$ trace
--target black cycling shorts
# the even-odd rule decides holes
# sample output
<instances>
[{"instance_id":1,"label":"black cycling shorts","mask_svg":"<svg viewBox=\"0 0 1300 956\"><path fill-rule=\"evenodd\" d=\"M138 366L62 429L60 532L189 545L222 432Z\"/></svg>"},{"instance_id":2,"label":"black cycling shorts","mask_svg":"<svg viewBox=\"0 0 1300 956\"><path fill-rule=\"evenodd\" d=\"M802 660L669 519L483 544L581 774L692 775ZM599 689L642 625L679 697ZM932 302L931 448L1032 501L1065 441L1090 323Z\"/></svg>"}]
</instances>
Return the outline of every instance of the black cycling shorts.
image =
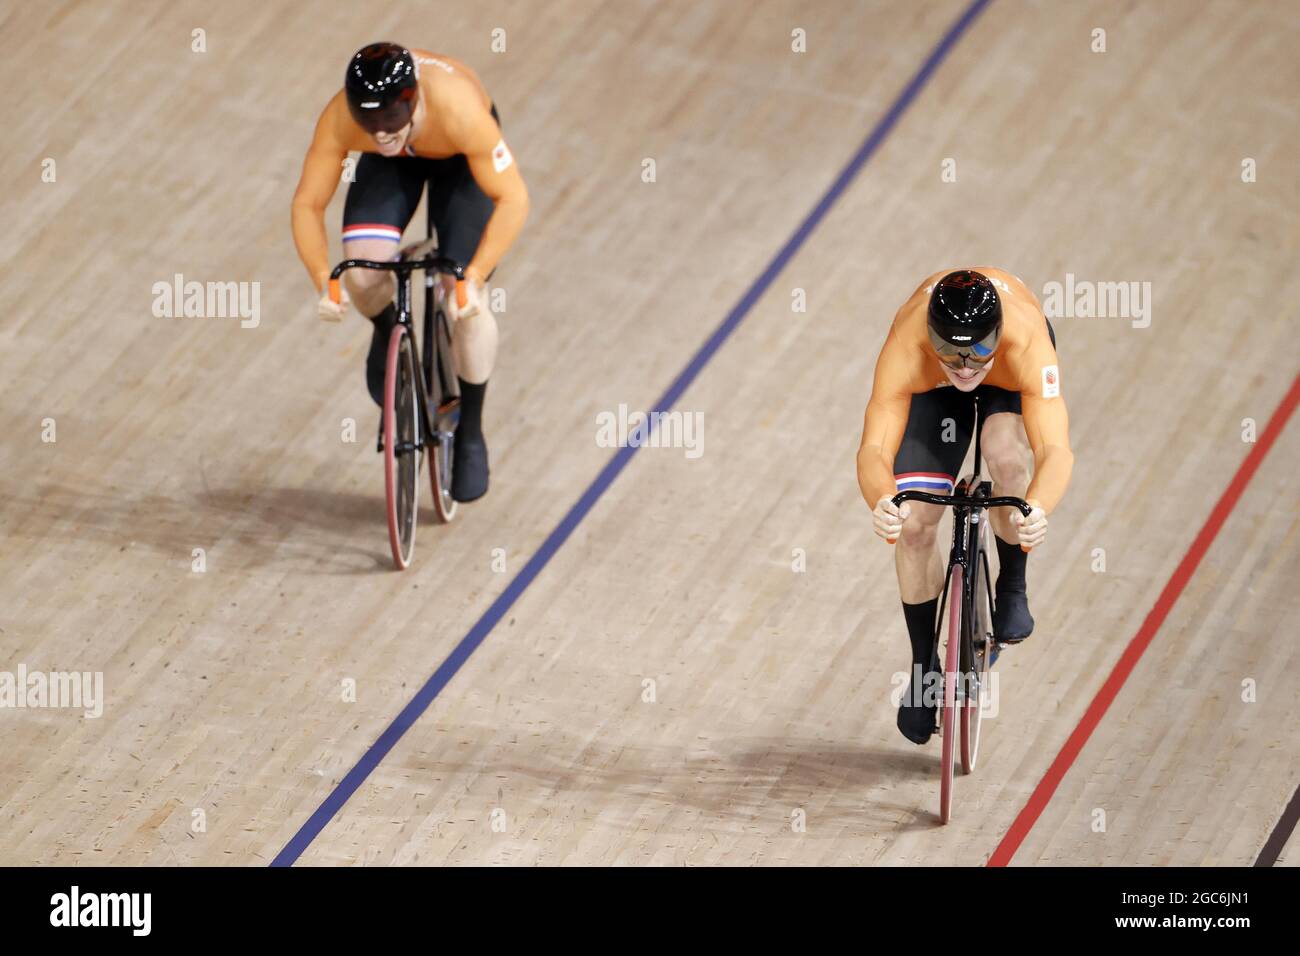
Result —
<instances>
[{"instance_id":1,"label":"black cycling shorts","mask_svg":"<svg viewBox=\"0 0 1300 956\"><path fill-rule=\"evenodd\" d=\"M977 395L983 418L1006 411L1020 416L1022 409L1020 393L982 384L970 392L962 392L948 384L926 392L913 395L907 424L894 463L895 478L898 490L922 490L937 494L950 494L971 442L974 428L975 402ZM1057 341L1049 320L1048 329L1054 347Z\"/></svg>"},{"instance_id":2,"label":"black cycling shorts","mask_svg":"<svg viewBox=\"0 0 1300 956\"><path fill-rule=\"evenodd\" d=\"M374 153L363 153L358 161L355 178L347 193L343 219L343 239L376 238L393 240L395 252L405 229L417 209L423 188L428 185L428 220L431 231L437 236L440 254L466 266L473 258L494 207L492 200L483 192L474 179L464 155L435 159L412 156L387 157ZM492 106L493 119L500 119Z\"/></svg>"}]
</instances>

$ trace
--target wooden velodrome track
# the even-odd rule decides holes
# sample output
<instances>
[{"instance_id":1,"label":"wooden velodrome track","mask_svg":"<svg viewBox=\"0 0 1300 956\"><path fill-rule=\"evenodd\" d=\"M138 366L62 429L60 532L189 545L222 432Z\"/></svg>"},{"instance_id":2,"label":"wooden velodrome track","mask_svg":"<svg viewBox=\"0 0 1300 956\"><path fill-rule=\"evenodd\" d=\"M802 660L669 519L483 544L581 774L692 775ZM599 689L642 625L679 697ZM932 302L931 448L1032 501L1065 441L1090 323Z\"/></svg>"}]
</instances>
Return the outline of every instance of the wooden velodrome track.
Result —
<instances>
[{"instance_id":1,"label":"wooden velodrome track","mask_svg":"<svg viewBox=\"0 0 1300 956\"><path fill-rule=\"evenodd\" d=\"M0 670L103 671L106 701L97 720L66 709L0 709L0 864L980 864L1232 864L1300 861L1284 815L1300 780L1296 570L1300 524L1293 332L1296 323L1298 3L996 2L973 14L964 3L611 3L368 5L121 3L9 4L0 13L4 99L3 218L12 237L0 267L0 424L3 430ZM1028 573L1038 633L1000 660L1001 698L977 774L957 780L954 822L936 825L938 739L919 749L897 735L889 696L908 656L890 549L874 538L852 467L876 354L896 306L935 268L1003 264L1038 289L1066 278L1151 283L1151 327L1120 317L1055 319L1077 463L1072 487ZM533 196L532 219L498 276L507 296L500 363L486 405L494 490L441 528L426 509L411 570L392 572L384 528L382 474L362 372L368 325L324 326L289 237L289 202L312 125L355 47L387 38L461 55L484 76ZM598 414L651 407L686 368L695 371L674 407L703 416L704 452L599 447ZM260 283L260 320L155 317L152 286L185 279ZM1090 705L1145 622L1149 641L1106 708ZM1218 528L1196 536L1252 450L1258 464ZM1269 448L1242 440L1244 418L1264 426L1282 408ZM690 365L728 314L735 332ZM425 687L411 720L370 749ZM343 189L327 217L336 257ZM579 502L569 538L547 539ZM846 168L825 215L809 217Z\"/></svg>"}]
</instances>

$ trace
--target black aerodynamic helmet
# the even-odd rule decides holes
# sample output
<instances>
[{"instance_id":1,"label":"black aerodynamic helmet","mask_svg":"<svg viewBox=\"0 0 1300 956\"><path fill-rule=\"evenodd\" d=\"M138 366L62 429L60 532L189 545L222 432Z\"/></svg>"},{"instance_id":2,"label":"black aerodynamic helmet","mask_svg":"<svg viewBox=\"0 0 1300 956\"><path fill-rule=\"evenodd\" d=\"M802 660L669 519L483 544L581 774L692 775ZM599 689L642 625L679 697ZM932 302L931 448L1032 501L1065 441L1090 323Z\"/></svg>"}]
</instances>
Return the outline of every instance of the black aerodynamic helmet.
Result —
<instances>
[{"instance_id":1,"label":"black aerodynamic helmet","mask_svg":"<svg viewBox=\"0 0 1300 956\"><path fill-rule=\"evenodd\" d=\"M345 91L350 112L358 124L372 135L378 132L395 132L408 124L416 104L418 88L418 68L409 50L395 43L383 42L368 45L357 52L349 63L345 78Z\"/></svg>"},{"instance_id":2,"label":"black aerodynamic helmet","mask_svg":"<svg viewBox=\"0 0 1300 956\"><path fill-rule=\"evenodd\" d=\"M966 355L977 361L990 359L996 346L1002 323L1001 302L994 284L983 274L963 269L944 276L933 288L928 307L928 324L931 342L941 355Z\"/></svg>"}]
</instances>

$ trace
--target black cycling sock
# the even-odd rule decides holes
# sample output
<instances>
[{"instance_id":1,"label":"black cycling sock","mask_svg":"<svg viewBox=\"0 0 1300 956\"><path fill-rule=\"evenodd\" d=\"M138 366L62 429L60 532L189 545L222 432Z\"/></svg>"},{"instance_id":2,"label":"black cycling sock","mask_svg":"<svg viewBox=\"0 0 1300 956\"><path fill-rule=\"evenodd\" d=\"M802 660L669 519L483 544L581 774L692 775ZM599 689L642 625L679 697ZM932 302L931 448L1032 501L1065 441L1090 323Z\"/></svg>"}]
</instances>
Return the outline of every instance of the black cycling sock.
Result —
<instances>
[{"instance_id":1,"label":"black cycling sock","mask_svg":"<svg viewBox=\"0 0 1300 956\"><path fill-rule=\"evenodd\" d=\"M394 302L389 302L381 312L370 318L373 323L382 330L390 330L396 323L397 316Z\"/></svg>"},{"instance_id":2,"label":"black cycling sock","mask_svg":"<svg viewBox=\"0 0 1300 956\"><path fill-rule=\"evenodd\" d=\"M366 378L368 390L375 402L382 407L384 382L388 345L390 336L397 319L396 309L393 303L389 303L380 313L370 319L373 325L372 338L366 359Z\"/></svg>"},{"instance_id":3,"label":"black cycling sock","mask_svg":"<svg viewBox=\"0 0 1300 956\"><path fill-rule=\"evenodd\" d=\"M460 392L460 414L457 431L466 435L476 437L481 434L481 415L487 383L472 384L458 377Z\"/></svg>"},{"instance_id":4,"label":"black cycling sock","mask_svg":"<svg viewBox=\"0 0 1300 956\"><path fill-rule=\"evenodd\" d=\"M920 664L928 670L932 662L932 656L934 652L936 620L939 598L916 604L902 603L912 649L912 665Z\"/></svg>"},{"instance_id":5,"label":"black cycling sock","mask_svg":"<svg viewBox=\"0 0 1300 956\"><path fill-rule=\"evenodd\" d=\"M1019 544L1008 544L995 535L996 544L1000 565L996 586L996 592L1013 591L1025 592L1026 588L1026 565L1028 555L1020 548Z\"/></svg>"}]
</instances>

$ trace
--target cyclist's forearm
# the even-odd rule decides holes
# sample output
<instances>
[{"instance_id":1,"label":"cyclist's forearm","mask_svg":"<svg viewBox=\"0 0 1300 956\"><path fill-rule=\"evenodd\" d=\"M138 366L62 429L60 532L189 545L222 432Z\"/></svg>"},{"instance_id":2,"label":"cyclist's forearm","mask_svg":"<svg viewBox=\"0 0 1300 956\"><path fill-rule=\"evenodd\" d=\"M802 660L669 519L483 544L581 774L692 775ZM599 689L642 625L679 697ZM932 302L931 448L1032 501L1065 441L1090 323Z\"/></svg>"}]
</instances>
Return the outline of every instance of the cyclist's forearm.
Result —
<instances>
[{"instance_id":1,"label":"cyclist's forearm","mask_svg":"<svg viewBox=\"0 0 1300 956\"><path fill-rule=\"evenodd\" d=\"M1071 476L1073 464L1073 454L1069 448L1058 446L1047 446L1036 455L1035 474L1025 495L1026 499L1036 500L1046 512L1050 514L1063 497Z\"/></svg>"},{"instance_id":2,"label":"cyclist's forearm","mask_svg":"<svg viewBox=\"0 0 1300 956\"><path fill-rule=\"evenodd\" d=\"M321 292L325 288L330 272L328 245L324 220L324 210L307 203L295 201L292 206L291 214L293 238L300 258L306 268L317 291Z\"/></svg>"},{"instance_id":3,"label":"cyclist's forearm","mask_svg":"<svg viewBox=\"0 0 1300 956\"><path fill-rule=\"evenodd\" d=\"M877 446L863 446L859 451L857 458L857 473L860 490L867 504L874 509L880 498L893 495L897 490L892 468L885 458L881 449Z\"/></svg>"},{"instance_id":4,"label":"cyclist's forearm","mask_svg":"<svg viewBox=\"0 0 1300 956\"><path fill-rule=\"evenodd\" d=\"M521 197L504 198L498 201L486 226L477 250L466 270L467 274L472 274L481 282L487 278L518 237L527 218L529 207L529 202L526 194Z\"/></svg>"}]
</instances>

